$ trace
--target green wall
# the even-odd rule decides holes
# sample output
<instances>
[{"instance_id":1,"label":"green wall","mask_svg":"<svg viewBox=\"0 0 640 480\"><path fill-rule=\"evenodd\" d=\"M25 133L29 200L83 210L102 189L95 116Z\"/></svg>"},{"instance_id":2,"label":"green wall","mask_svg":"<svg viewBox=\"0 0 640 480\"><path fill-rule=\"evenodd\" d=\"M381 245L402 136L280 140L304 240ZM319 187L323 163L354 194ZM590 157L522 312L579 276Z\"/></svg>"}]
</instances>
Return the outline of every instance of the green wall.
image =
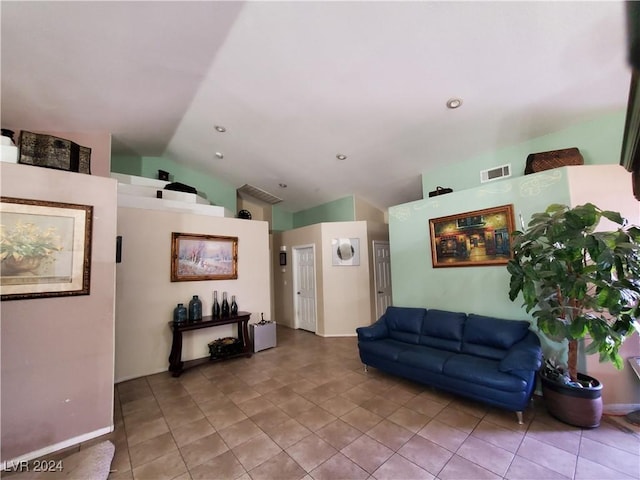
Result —
<instances>
[{"instance_id":1,"label":"green wall","mask_svg":"<svg viewBox=\"0 0 640 480\"><path fill-rule=\"evenodd\" d=\"M574 147L578 148L583 156L585 165L608 164L619 164L626 112L621 111L601 116L594 120L574 125L560 131L533 139L529 141L470 158L447 166L423 172L423 192L434 191L436 186L449 187L456 191L472 188L480 185L480 171L489 168L511 163L512 177L523 176L528 154Z\"/></svg>"},{"instance_id":2,"label":"green wall","mask_svg":"<svg viewBox=\"0 0 640 480\"><path fill-rule=\"evenodd\" d=\"M476 210L510 204L514 205L515 227L521 229L520 214L527 224L532 214L545 209L551 203L570 203L566 167L523 177L493 182L481 187L452 193L389 208L389 226L393 296L394 305L433 308L496 316L513 319L528 319L519 301L511 303L508 297L509 276L505 266L485 266L438 268L434 269L432 265L429 226L430 219Z\"/></svg>"},{"instance_id":3,"label":"green wall","mask_svg":"<svg viewBox=\"0 0 640 480\"><path fill-rule=\"evenodd\" d=\"M554 133L445 167L423 172L423 192L434 190L436 185L454 188L452 193L389 208L389 227L394 305L419 306L499 316L515 319L529 319L519 300L511 302L508 297L509 276L505 266L432 268L428 219L508 204L514 204L516 228L521 228L520 215L527 224L532 213L544 210L551 203L570 203L566 168L554 169L527 176L523 176L527 154L572 147L579 147L586 164L619 164L625 117L624 111L602 116L595 120L575 125ZM481 184L479 178L479 170L511 162L514 177Z\"/></svg>"},{"instance_id":4,"label":"green wall","mask_svg":"<svg viewBox=\"0 0 640 480\"><path fill-rule=\"evenodd\" d=\"M111 158L111 172L126 174L128 175L141 176L142 166L142 157L135 157L115 156Z\"/></svg>"},{"instance_id":5,"label":"green wall","mask_svg":"<svg viewBox=\"0 0 640 480\"><path fill-rule=\"evenodd\" d=\"M294 214L290 212L284 210L277 205L272 206L272 231L283 231L290 230L294 228L293 218Z\"/></svg>"},{"instance_id":6,"label":"green wall","mask_svg":"<svg viewBox=\"0 0 640 480\"><path fill-rule=\"evenodd\" d=\"M305 210L293 213L293 228L297 228L319 223L328 222L355 221L355 200L353 195L333 201Z\"/></svg>"},{"instance_id":7,"label":"green wall","mask_svg":"<svg viewBox=\"0 0 640 480\"><path fill-rule=\"evenodd\" d=\"M235 213L237 209L236 189L229 185L211 176L184 166L170 159L163 157L143 157L139 158L119 157L112 157L111 168L113 172L135 175L156 179L158 178L158 170L163 170L170 173L170 180L190 185L198 190L199 195L207 199L211 204L225 207Z\"/></svg>"}]
</instances>

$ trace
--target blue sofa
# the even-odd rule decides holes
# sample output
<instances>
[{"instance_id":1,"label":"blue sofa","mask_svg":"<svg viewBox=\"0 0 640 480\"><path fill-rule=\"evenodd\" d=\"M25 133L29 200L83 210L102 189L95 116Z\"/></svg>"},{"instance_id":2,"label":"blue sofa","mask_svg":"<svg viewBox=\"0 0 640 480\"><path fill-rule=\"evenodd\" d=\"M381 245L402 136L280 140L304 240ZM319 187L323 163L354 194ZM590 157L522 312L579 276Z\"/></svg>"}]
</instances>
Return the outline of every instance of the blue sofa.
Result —
<instances>
[{"instance_id":1,"label":"blue sofa","mask_svg":"<svg viewBox=\"0 0 640 480\"><path fill-rule=\"evenodd\" d=\"M530 322L505 320L491 317L431 309L390 306L380 319L370 326L357 328L359 355L365 367L371 366L383 371L508 410L516 412L518 420L522 424L522 411L526 408L535 387L536 373L541 365L542 353L538 336L529 330Z\"/></svg>"}]
</instances>

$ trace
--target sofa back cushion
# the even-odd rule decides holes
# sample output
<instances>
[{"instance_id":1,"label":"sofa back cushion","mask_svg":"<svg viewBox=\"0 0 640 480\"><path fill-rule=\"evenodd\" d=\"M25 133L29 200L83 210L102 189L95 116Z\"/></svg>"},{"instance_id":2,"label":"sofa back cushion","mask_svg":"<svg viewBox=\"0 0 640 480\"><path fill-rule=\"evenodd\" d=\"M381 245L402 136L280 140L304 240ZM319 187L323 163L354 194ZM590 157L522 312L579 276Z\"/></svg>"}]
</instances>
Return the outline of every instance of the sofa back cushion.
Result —
<instances>
[{"instance_id":1,"label":"sofa back cushion","mask_svg":"<svg viewBox=\"0 0 640 480\"><path fill-rule=\"evenodd\" d=\"M390 338L407 343L418 344L423 321L426 312L425 308L400 307L389 306L385 313L385 319L389 333Z\"/></svg>"},{"instance_id":2,"label":"sofa back cushion","mask_svg":"<svg viewBox=\"0 0 640 480\"><path fill-rule=\"evenodd\" d=\"M464 324L467 317L465 313L461 313L445 311L434 309L428 309L422 325L422 329L420 339L420 344L454 352L460 352L462 343Z\"/></svg>"},{"instance_id":3,"label":"sofa back cushion","mask_svg":"<svg viewBox=\"0 0 640 480\"><path fill-rule=\"evenodd\" d=\"M463 336L462 352L498 360L502 359L510 347L517 342L521 341L528 333L530 324L526 321L507 320L473 314L469 314L466 321Z\"/></svg>"}]
</instances>

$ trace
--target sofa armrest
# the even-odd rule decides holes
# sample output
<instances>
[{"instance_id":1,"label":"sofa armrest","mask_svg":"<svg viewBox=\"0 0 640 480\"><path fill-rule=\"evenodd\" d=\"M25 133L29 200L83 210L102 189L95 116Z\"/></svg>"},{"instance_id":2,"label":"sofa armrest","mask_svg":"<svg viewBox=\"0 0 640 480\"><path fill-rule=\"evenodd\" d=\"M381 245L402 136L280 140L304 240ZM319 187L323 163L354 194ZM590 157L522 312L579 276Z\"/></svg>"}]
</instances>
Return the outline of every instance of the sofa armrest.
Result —
<instances>
[{"instance_id":1,"label":"sofa armrest","mask_svg":"<svg viewBox=\"0 0 640 480\"><path fill-rule=\"evenodd\" d=\"M525 338L511 347L504 358L500 361L499 370L506 373L512 373L518 370L527 371L536 371L541 367L542 361L542 351L539 339L535 333L529 331Z\"/></svg>"},{"instance_id":2,"label":"sofa armrest","mask_svg":"<svg viewBox=\"0 0 640 480\"><path fill-rule=\"evenodd\" d=\"M374 323L369 326L356 328L357 335L359 341L368 341L375 340L388 337L388 330L384 316L383 316Z\"/></svg>"}]
</instances>

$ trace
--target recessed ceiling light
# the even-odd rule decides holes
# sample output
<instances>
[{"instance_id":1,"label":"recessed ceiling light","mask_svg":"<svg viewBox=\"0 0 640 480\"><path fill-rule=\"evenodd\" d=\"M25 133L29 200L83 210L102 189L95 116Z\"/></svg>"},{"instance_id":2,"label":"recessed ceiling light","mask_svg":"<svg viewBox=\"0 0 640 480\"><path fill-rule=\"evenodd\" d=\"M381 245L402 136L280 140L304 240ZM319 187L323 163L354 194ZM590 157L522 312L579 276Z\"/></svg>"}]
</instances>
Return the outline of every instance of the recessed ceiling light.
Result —
<instances>
[{"instance_id":1,"label":"recessed ceiling light","mask_svg":"<svg viewBox=\"0 0 640 480\"><path fill-rule=\"evenodd\" d=\"M287 188L287 184L283 183L280 183L278 184L280 188Z\"/></svg>"},{"instance_id":2,"label":"recessed ceiling light","mask_svg":"<svg viewBox=\"0 0 640 480\"><path fill-rule=\"evenodd\" d=\"M223 126L217 125L214 127L217 132L222 133L226 132L226 128Z\"/></svg>"},{"instance_id":3,"label":"recessed ceiling light","mask_svg":"<svg viewBox=\"0 0 640 480\"><path fill-rule=\"evenodd\" d=\"M223 159L224 158L224 154L221 152L215 152L215 156L219 159Z\"/></svg>"},{"instance_id":4,"label":"recessed ceiling light","mask_svg":"<svg viewBox=\"0 0 640 480\"><path fill-rule=\"evenodd\" d=\"M347 156L343 154L337 154L336 157L337 159L343 161L341 160L346 160L347 158Z\"/></svg>"},{"instance_id":5,"label":"recessed ceiling light","mask_svg":"<svg viewBox=\"0 0 640 480\"><path fill-rule=\"evenodd\" d=\"M460 107L462 104L462 99L458 98L452 98L448 100L446 104L447 108L451 109L455 109Z\"/></svg>"}]
</instances>

